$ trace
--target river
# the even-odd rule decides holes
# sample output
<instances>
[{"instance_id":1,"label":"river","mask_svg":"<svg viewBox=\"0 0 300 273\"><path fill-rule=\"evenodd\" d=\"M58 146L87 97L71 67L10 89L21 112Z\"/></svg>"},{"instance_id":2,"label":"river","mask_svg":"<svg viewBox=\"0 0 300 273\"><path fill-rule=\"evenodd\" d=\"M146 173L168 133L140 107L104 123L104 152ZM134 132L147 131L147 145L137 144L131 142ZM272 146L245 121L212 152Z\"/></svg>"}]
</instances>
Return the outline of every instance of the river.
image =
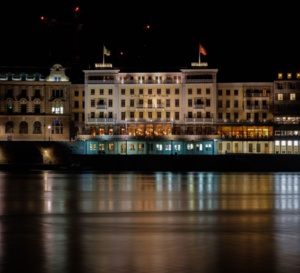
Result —
<instances>
[{"instance_id":1,"label":"river","mask_svg":"<svg viewBox=\"0 0 300 273\"><path fill-rule=\"evenodd\" d=\"M300 173L284 172L257 173L189 172L154 172L144 173L134 172L104 173L93 171L76 171L32 170L19 173L11 171L0 171L0 273L134 273L192 273L196 272L211 273L252 273L256 272L271 273L300 273Z\"/></svg>"}]
</instances>

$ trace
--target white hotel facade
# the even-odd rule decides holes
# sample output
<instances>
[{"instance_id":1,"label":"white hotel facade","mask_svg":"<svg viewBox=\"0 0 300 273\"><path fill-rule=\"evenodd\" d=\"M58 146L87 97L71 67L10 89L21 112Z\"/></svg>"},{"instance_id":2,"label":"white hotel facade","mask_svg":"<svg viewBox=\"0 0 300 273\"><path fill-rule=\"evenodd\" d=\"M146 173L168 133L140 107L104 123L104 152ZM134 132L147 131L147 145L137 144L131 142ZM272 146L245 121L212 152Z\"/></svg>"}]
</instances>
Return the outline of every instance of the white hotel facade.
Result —
<instances>
[{"instance_id":1,"label":"white hotel facade","mask_svg":"<svg viewBox=\"0 0 300 273\"><path fill-rule=\"evenodd\" d=\"M281 153L296 154L300 153L299 147L300 87L300 73L278 73L275 82L260 82L218 83L217 78L218 69L208 69L206 65L192 64L192 67L165 71L132 71L113 68L111 64L106 65L96 64L94 69L84 70L84 126L77 128L76 140L85 142L85 153L130 154L148 153L159 154L179 153L190 154L263 153Z\"/></svg>"}]
</instances>

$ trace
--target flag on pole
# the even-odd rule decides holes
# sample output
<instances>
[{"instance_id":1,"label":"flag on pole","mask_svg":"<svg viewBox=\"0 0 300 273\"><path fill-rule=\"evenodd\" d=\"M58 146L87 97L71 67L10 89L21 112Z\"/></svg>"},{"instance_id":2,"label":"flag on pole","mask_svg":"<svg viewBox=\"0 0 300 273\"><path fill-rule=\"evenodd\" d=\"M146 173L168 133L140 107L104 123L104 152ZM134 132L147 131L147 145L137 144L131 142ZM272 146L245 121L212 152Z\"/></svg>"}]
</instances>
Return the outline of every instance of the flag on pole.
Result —
<instances>
[{"instance_id":1,"label":"flag on pole","mask_svg":"<svg viewBox=\"0 0 300 273\"><path fill-rule=\"evenodd\" d=\"M103 53L104 55L109 56L110 56L110 50L108 50L104 45Z\"/></svg>"},{"instance_id":2,"label":"flag on pole","mask_svg":"<svg viewBox=\"0 0 300 273\"><path fill-rule=\"evenodd\" d=\"M206 49L200 44L199 49L200 54L207 55Z\"/></svg>"}]
</instances>

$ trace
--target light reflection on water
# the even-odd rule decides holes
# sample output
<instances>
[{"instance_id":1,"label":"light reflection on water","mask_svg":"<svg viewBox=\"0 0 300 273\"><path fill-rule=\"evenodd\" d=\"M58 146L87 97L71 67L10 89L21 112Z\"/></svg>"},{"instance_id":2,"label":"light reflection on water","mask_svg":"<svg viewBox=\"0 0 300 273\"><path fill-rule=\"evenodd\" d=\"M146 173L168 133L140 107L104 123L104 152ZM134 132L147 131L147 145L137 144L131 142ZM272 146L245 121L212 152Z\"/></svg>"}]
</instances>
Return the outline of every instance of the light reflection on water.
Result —
<instances>
[{"instance_id":1,"label":"light reflection on water","mask_svg":"<svg viewBox=\"0 0 300 273\"><path fill-rule=\"evenodd\" d=\"M76 172L34 171L21 174L0 172L0 272L41 272L45 273L68 272L154 272L158 273L207 272L280 272L300 273L300 211L299 207L300 193L300 173L226 173L198 172L178 173L168 172L146 173L118 173Z\"/></svg>"}]
</instances>

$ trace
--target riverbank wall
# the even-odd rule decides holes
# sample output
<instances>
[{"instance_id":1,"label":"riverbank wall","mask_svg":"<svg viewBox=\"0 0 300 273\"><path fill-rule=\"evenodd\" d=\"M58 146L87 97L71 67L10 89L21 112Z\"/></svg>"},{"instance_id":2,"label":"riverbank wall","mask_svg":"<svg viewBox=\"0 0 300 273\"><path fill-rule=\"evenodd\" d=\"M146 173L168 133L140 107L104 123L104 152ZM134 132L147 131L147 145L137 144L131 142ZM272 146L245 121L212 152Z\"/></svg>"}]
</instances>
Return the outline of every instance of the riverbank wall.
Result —
<instances>
[{"instance_id":1,"label":"riverbank wall","mask_svg":"<svg viewBox=\"0 0 300 273\"><path fill-rule=\"evenodd\" d=\"M83 155L73 154L67 143L61 142L0 142L0 169L61 169L78 171L88 170L116 172L123 171L209 171L231 171L272 172L300 172L300 155L296 154L234 154L212 155L109 155L105 154L93 155Z\"/></svg>"}]
</instances>

